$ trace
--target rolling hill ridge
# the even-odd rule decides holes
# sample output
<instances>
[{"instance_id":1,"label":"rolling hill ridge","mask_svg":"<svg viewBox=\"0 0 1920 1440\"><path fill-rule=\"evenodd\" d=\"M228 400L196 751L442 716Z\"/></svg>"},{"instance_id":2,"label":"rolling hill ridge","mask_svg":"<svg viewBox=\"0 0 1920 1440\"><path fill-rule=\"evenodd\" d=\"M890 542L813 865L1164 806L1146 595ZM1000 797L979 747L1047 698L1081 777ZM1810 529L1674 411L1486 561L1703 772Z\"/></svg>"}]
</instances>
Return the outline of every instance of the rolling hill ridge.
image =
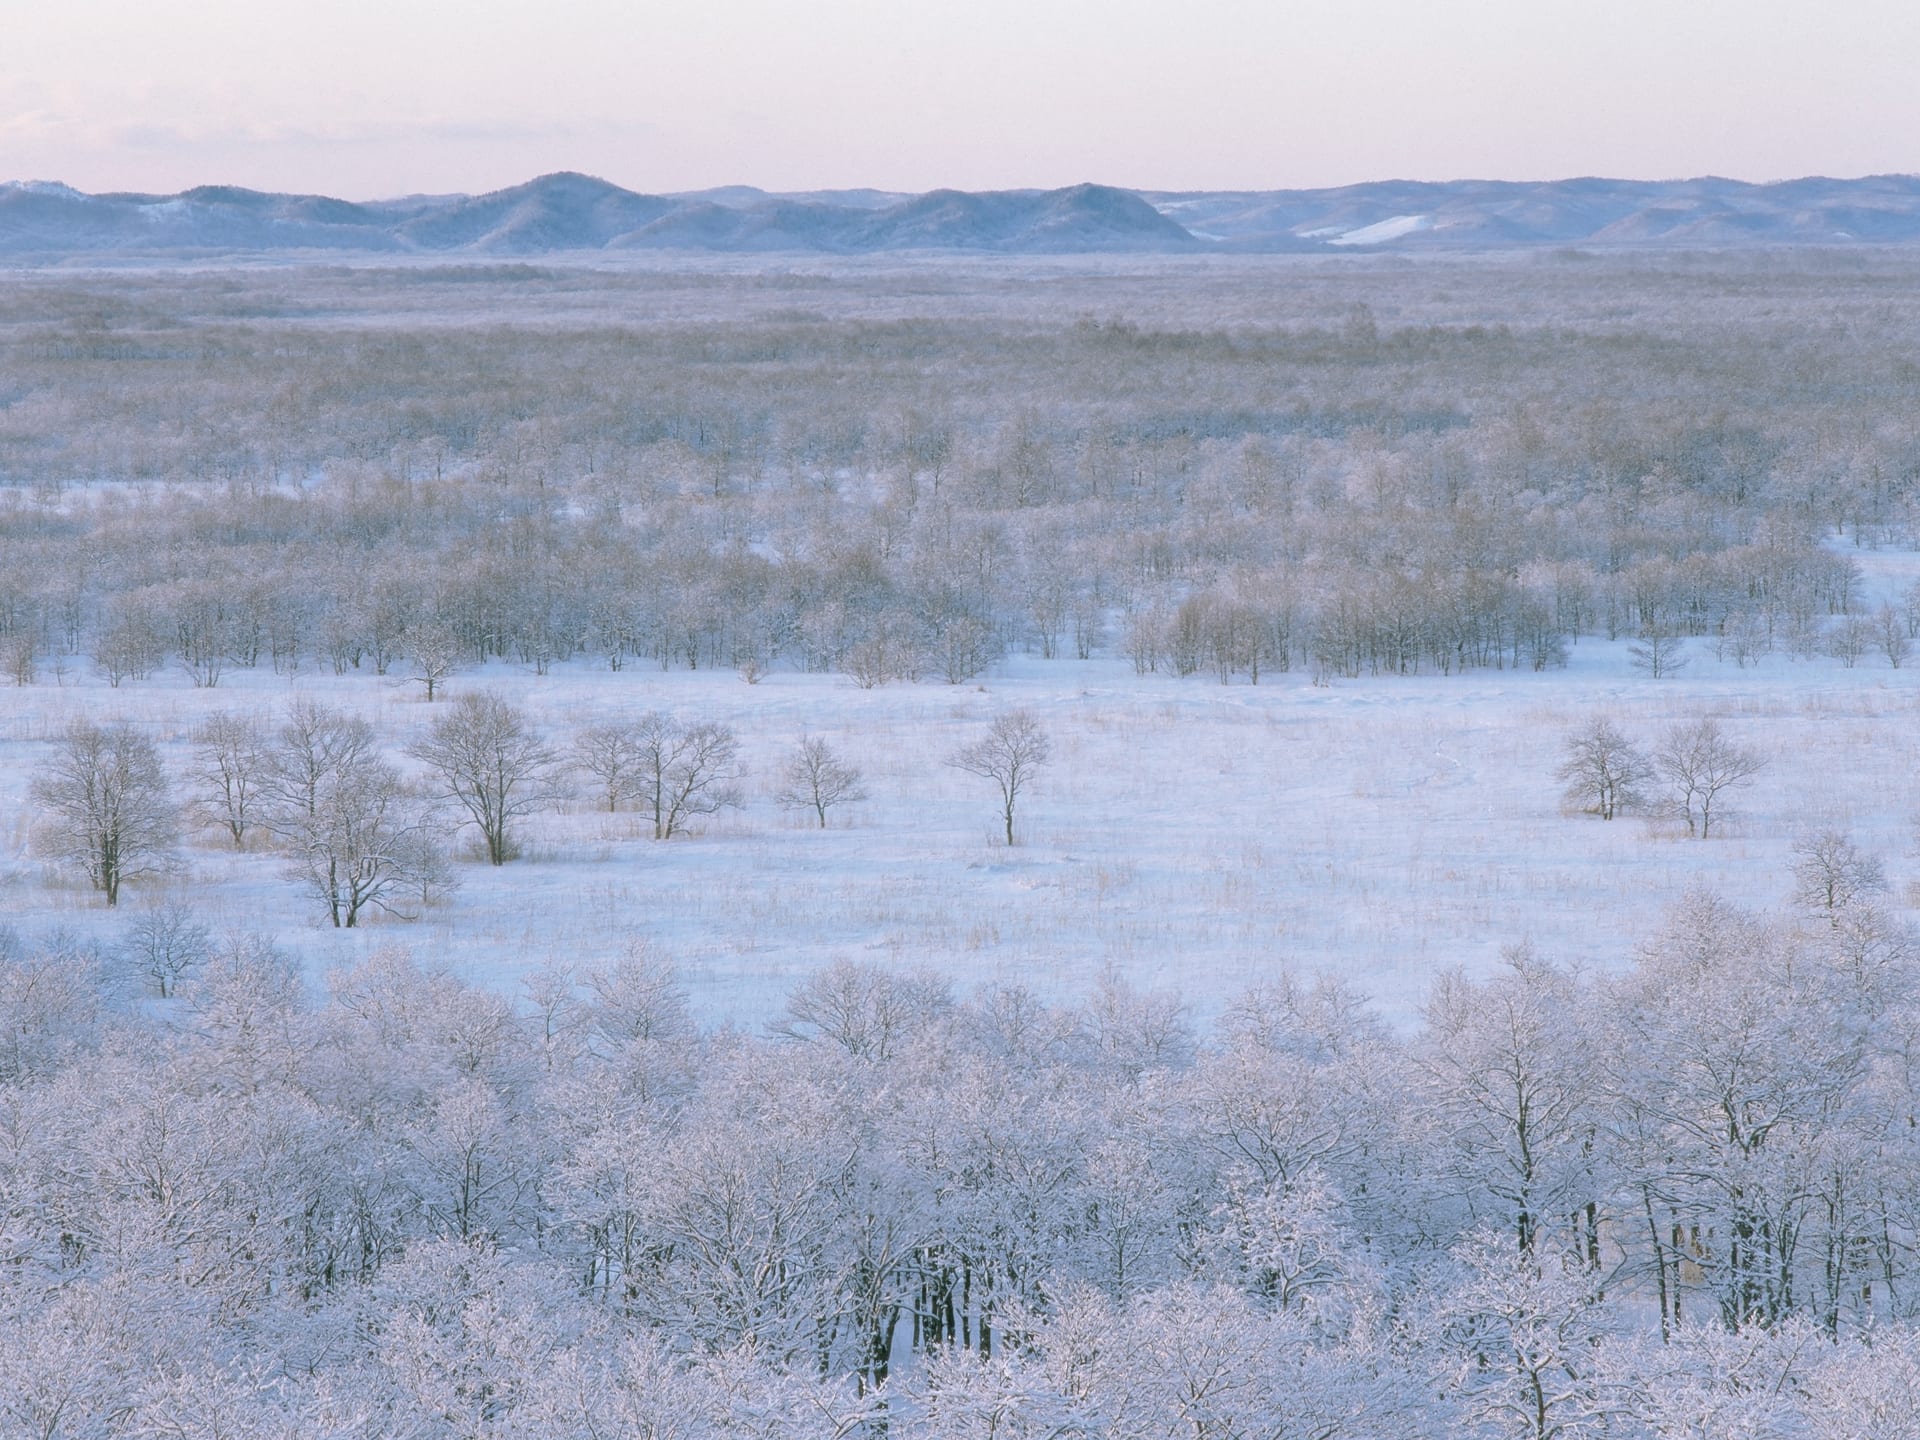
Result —
<instances>
[{"instance_id":1,"label":"rolling hill ridge","mask_svg":"<svg viewBox=\"0 0 1920 1440\"><path fill-rule=\"evenodd\" d=\"M0 254L26 260L87 255L225 254L312 251L507 256L646 250L847 254L941 251L1005 254L1410 251L1562 247L1649 248L1920 243L1920 177L1814 178L1759 184L1712 178L1654 182L1589 178L1544 182L1376 182L1316 190L1169 192L1084 184L1060 189L971 192L944 189L916 195L867 190L775 194L742 185L674 195L641 194L584 174L561 172L487 194L419 196L370 203L209 185L174 194L86 193L56 182L0 182Z\"/></svg>"}]
</instances>

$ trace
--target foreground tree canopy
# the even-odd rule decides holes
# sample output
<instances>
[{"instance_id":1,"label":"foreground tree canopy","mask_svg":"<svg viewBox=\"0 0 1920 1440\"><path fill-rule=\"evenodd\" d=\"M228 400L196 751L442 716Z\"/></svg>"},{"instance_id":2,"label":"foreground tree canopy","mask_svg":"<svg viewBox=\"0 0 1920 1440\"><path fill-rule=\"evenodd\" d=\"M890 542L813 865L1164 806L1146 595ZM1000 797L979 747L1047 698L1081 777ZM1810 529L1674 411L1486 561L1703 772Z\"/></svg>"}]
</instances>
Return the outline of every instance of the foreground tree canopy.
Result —
<instances>
[{"instance_id":1,"label":"foreground tree canopy","mask_svg":"<svg viewBox=\"0 0 1920 1440\"><path fill-rule=\"evenodd\" d=\"M670 966L640 945L601 965L535 971L515 1004L387 948L339 974L316 1004L270 945L170 916L123 959L0 933L0 1109L8 1123L0 1206L10 1263L0 1294L0 1410L19 1433L68 1436L206 1433L371 1435L880 1434L1666 1435L1673 1418L1710 1403L1719 1435L1866 1435L1882 1405L1909 1419L1920 1341L1920 1154L1906 1054L1920 1017L1920 947L1859 888L1802 921L1744 913L1707 891L1688 896L1624 974L1593 981L1519 949L1493 978L1443 977L1415 1034L1389 1032L1340 984L1275 974L1198 1033L1175 996L1109 982L1077 1004L1056 1005L1013 983L958 996L939 975L843 961L799 986L765 1037L695 1028ZM128 1007L113 971L190 950L163 1005Z\"/></svg>"}]
</instances>

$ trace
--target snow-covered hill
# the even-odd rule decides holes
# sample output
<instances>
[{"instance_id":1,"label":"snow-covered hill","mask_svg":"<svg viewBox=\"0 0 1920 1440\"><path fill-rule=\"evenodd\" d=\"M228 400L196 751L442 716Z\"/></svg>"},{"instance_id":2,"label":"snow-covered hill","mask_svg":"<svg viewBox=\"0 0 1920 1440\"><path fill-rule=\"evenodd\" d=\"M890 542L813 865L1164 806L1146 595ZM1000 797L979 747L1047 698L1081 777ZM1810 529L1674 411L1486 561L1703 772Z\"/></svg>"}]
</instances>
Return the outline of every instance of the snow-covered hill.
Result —
<instances>
[{"instance_id":1,"label":"snow-covered hill","mask_svg":"<svg viewBox=\"0 0 1920 1440\"><path fill-rule=\"evenodd\" d=\"M1629 247L1920 244L1920 177L1812 178L1761 185L1715 178L1649 182L1589 178L1546 182L1378 182L1315 191L1155 192L1086 184L1055 190L900 194L871 190L775 194L742 185L669 196L640 194L580 173L557 173L488 194L429 196L370 203L206 185L174 195L87 194L53 181L0 183L0 254L36 258L91 254L252 253L310 250L517 255L630 249L851 254L935 250L1015 254L1477 249L1548 246Z\"/></svg>"}]
</instances>

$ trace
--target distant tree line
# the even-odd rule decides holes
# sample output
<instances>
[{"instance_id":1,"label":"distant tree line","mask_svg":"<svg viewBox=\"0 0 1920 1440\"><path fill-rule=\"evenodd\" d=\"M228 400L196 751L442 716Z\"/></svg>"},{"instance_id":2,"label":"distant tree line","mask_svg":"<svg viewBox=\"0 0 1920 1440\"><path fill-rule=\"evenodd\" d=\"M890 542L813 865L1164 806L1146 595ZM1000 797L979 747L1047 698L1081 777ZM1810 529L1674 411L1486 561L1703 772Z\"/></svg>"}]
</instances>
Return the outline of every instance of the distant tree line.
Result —
<instances>
[{"instance_id":1,"label":"distant tree line","mask_svg":"<svg viewBox=\"0 0 1920 1440\"><path fill-rule=\"evenodd\" d=\"M1920 509L1920 430L1900 366L1920 323L1905 304L1860 313L1845 337L1822 327L1851 277L1744 275L1790 314L1823 318L1756 341L1750 311L1725 308L1711 278L1602 267L1586 277L1539 270L1537 324L1455 325L1419 279L1377 274L1368 325L1326 311L1319 290L1276 293L1235 272L1194 280L1191 304L1242 317L1184 329L1017 308L987 281L907 298L921 318L880 323L837 312L830 282L819 285L820 324L751 308L776 290L765 276L690 288L701 324L652 318L644 298L680 282L580 275L607 317L558 333L519 310L547 289L506 290L478 275L293 278L288 289L336 318L232 311L255 282L166 276L35 283L0 302L0 496L0 662L17 683L46 682L85 662L118 686L173 666L209 687L237 667L368 672L419 682L430 699L455 668L500 658L540 669L559 662L842 671L860 683L969 680L1011 649L1047 657L1126 654L1140 669L1241 681L1292 668L1325 677L1557 666L1580 637L1653 637L1654 657L1693 636L1740 665L1770 651L1903 661L1920 624L1920 598L1868 606L1856 566L1828 543L1910 543ZM1475 307L1500 308L1485 276L1448 270ZM1589 317L1593 306L1633 316L1625 335ZM446 322L499 313L500 327ZM1147 310L1152 291L1113 292Z\"/></svg>"}]
</instances>

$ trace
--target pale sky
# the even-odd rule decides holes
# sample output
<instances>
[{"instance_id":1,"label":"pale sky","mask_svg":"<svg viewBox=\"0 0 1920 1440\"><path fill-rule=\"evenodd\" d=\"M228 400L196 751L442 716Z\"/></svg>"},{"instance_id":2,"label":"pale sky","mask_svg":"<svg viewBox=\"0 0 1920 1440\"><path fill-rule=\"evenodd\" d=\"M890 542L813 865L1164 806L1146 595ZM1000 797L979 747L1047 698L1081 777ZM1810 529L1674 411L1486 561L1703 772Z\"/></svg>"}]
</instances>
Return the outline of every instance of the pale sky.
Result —
<instances>
[{"instance_id":1,"label":"pale sky","mask_svg":"<svg viewBox=\"0 0 1920 1440\"><path fill-rule=\"evenodd\" d=\"M421 191L484 191L557 169L583 170L644 192L750 182L773 190L870 185L890 189L1040 187L1090 180L1147 188L1286 188L1382 179L1729 176L1751 179L1920 171L1920 4L1904 0L1218 0L705 0L0 0L0 179L57 179L87 190L171 191L208 182L371 198Z\"/></svg>"}]
</instances>

